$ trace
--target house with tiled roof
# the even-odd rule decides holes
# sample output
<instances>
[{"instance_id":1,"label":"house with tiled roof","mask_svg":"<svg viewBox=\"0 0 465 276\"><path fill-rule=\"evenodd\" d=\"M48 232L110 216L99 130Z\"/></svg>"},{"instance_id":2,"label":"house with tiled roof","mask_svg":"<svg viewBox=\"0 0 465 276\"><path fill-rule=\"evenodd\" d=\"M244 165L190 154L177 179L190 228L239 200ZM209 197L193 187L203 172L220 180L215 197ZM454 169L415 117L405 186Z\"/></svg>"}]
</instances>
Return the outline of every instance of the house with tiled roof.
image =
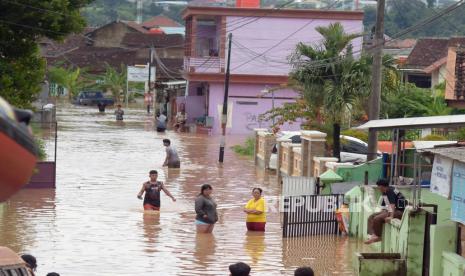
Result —
<instances>
[{"instance_id":1,"label":"house with tiled roof","mask_svg":"<svg viewBox=\"0 0 465 276\"><path fill-rule=\"evenodd\" d=\"M182 27L182 24L179 23L165 16L160 15L154 17L149 20L146 21L141 24L144 28L149 29L153 28L166 27Z\"/></svg>"},{"instance_id":2,"label":"house with tiled roof","mask_svg":"<svg viewBox=\"0 0 465 276\"><path fill-rule=\"evenodd\" d=\"M134 22L124 21L115 21L99 28L91 29L86 29L82 33L69 35L61 42L46 39L42 39L39 43L42 56L47 59L47 64L51 66L64 63L65 65L76 66L87 69L89 73L98 74L105 73L105 63L119 69L121 65L130 66L138 64L147 64L149 60L149 47L154 46L157 56L156 69L157 80L163 82L175 79L182 79L181 71L182 71L184 51L184 39L183 35L175 34L171 35L163 34L152 34L146 29Z\"/></svg>"},{"instance_id":3,"label":"house with tiled roof","mask_svg":"<svg viewBox=\"0 0 465 276\"><path fill-rule=\"evenodd\" d=\"M141 25L150 32L153 33L176 34L185 35L185 27L181 24L165 16L156 16L149 20L142 23Z\"/></svg>"},{"instance_id":4,"label":"house with tiled roof","mask_svg":"<svg viewBox=\"0 0 465 276\"><path fill-rule=\"evenodd\" d=\"M418 87L423 88L431 88L441 82L445 79L445 64L444 59L447 55L448 44L449 40L448 38L419 38L416 43L406 61L400 69L403 72L404 80L408 82L413 83Z\"/></svg>"},{"instance_id":5,"label":"house with tiled roof","mask_svg":"<svg viewBox=\"0 0 465 276\"><path fill-rule=\"evenodd\" d=\"M465 37L452 37L450 38L422 38L418 40L415 46L407 59L406 63L401 68L405 80L414 84L419 87L426 88L431 88L444 81L446 86L445 98L449 106L460 108L465 108Z\"/></svg>"}]
</instances>

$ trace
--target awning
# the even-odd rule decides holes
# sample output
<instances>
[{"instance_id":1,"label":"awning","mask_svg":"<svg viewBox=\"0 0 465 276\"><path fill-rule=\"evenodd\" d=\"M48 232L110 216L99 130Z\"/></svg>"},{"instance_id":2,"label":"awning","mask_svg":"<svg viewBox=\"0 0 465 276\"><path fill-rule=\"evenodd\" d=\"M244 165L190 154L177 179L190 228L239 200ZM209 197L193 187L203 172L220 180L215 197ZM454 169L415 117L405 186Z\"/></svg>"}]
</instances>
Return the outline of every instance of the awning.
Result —
<instances>
[{"instance_id":1,"label":"awning","mask_svg":"<svg viewBox=\"0 0 465 276\"><path fill-rule=\"evenodd\" d=\"M445 127L465 126L465 115L449 115L445 116L434 116L422 117L400 118L392 119L372 120L360 126L356 127L356 129L365 130L370 130L368 129L377 130L402 129L436 128Z\"/></svg>"},{"instance_id":2,"label":"awning","mask_svg":"<svg viewBox=\"0 0 465 276\"><path fill-rule=\"evenodd\" d=\"M187 82L186 80L181 80L177 81L174 81L162 82L162 84L167 86L168 88L181 87L185 87Z\"/></svg>"},{"instance_id":3,"label":"awning","mask_svg":"<svg viewBox=\"0 0 465 276\"><path fill-rule=\"evenodd\" d=\"M343 180L343 178L332 170L330 169L328 170L319 176L320 180L324 182L341 181Z\"/></svg>"}]
</instances>

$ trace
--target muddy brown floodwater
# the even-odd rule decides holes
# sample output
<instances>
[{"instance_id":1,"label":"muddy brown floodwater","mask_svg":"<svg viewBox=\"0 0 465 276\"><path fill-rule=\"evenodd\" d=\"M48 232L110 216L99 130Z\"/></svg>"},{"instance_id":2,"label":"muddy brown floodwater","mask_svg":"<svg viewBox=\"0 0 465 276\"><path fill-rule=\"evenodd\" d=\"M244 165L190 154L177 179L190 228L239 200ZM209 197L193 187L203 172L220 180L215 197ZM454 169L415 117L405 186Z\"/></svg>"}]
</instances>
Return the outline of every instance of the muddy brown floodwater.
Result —
<instances>
[{"instance_id":1,"label":"muddy brown floodwater","mask_svg":"<svg viewBox=\"0 0 465 276\"><path fill-rule=\"evenodd\" d=\"M266 200L272 200L278 198L279 190L275 176L266 174L255 168L252 160L238 156L227 148L224 167L217 164L219 137L205 135L181 134L169 131L165 135L154 132L151 117L147 117L142 110L128 109L123 124L116 124L111 108L106 115L97 114L96 109L67 106L58 109L59 130L58 138L57 190L23 190L11 198L0 213L0 244L5 245L20 253L31 253L37 257L39 266L37 275L44 275L48 272L55 271L65 275L229 275L228 264L241 261L251 264L253 275L292 275L295 268L302 265L308 265L314 268L318 275L353 275L351 264L354 251L360 250L360 244L345 237L327 236L287 239L282 239L278 212L269 212L266 234L248 234L245 228L245 216L241 209L250 197L251 187L263 187ZM195 235L193 201L202 183L210 183L214 188L214 196L219 205L219 220L212 235ZM161 178L177 199L175 203L163 194L161 212L157 214L143 212L141 202L136 196L150 169L157 169ZM169 138L179 151L183 168L170 170L162 168L165 152L162 143L162 138ZM228 146L241 141L245 137L228 137Z\"/></svg>"}]
</instances>

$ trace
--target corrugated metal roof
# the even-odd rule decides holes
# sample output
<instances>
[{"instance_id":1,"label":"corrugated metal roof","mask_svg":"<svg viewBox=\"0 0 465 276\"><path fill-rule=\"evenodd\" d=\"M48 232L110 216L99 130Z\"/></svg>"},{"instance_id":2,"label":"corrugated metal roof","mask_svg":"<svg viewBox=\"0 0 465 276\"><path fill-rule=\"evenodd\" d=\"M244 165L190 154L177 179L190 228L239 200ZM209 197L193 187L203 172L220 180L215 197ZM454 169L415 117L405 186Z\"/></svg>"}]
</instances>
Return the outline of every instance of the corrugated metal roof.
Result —
<instances>
[{"instance_id":1,"label":"corrugated metal roof","mask_svg":"<svg viewBox=\"0 0 465 276\"><path fill-rule=\"evenodd\" d=\"M382 130L398 128L399 129L407 129L424 128L461 126L465 126L465 115L448 115L446 116L436 116L422 117L400 118L392 119L372 120L360 126L356 127L356 129L366 130L367 129Z\"/></svg>"},{"instance_id":2,"label":"corrugated metal roof","mask_svg":"<svg viewBox=\"0 0 465 276\"><path fill-rule=\"evenodd\" d=\"M455 160L462 162L465 162L465 147L442 147L444 148L439 147L439 148L420 150L420 152L430 152L436 154Z\"/></svg>"},{"instance_id":3,"label":"corrugated metal roof","mask_svg":"<svg viewBox=\"0 0 465 276\"><path fill-rule=\"evenodd\" d=\"M160 27L164 32L166 34L180 34L184 36L185 34L185 27Z\"/></svg>"},{"instance_id":4,"label":"corrugated metal roof","mask_svg":"<svg viewBox=\"0 0 465 276\"><path fill-rule=\"evenodd\" d=\"M413 146L414 144L415 149L419 150L422 149L429 149L434 148L437 146L441 146L450 145L448 146L456 145L457 143L457 141L413 141Z\"/></svg>"}]
</instances>

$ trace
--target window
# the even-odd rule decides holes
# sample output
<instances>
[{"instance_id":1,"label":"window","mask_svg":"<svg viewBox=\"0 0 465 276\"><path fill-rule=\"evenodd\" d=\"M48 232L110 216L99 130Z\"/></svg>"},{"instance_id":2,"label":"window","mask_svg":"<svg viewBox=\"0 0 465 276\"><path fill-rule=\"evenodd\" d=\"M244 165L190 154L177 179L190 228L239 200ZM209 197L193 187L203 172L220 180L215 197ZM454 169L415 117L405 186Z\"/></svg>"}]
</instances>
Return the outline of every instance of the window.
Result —
<instances>
[{"instance_id":1,"label":"window","mask_svg":"<svg viewBox=\"0 0 465 276\"><path fill-rule=\"evenodd\" d=\"M420 88L431 88L431 76L423 75L408 75L408 82L411 83L416 84L414 85Z\"/></svg>"},{"instance_id":2,"label":"window","mask_svg":"<svg viewBox=\"0 0 465 276\"><path fill-rule=\"evenodd\" d=\"M342 139L341 140L341 150L342 152L346 152L360 154L367 154L368 152L368 148L364 145L353 141Z\"/></svg>"}]
</instances>

